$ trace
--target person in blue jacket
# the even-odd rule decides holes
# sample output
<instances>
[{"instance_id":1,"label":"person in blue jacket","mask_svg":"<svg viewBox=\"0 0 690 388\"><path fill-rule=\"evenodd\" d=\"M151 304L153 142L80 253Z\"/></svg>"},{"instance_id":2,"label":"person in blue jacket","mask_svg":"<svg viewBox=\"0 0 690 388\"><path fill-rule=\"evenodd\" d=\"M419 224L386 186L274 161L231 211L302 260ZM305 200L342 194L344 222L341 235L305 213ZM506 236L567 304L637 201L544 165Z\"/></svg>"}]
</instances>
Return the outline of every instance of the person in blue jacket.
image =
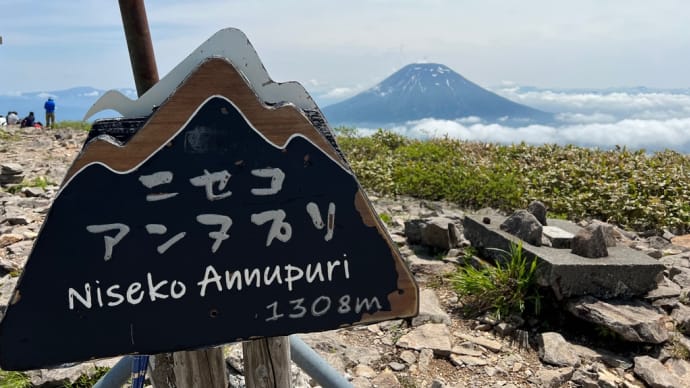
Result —
<instances>
[{"instance_id":1,"label":"person in blue jacket","mask_svg":"<svg viewBox=\"0 0 690 388\"><path fill-rule=\"evenodd\" d=\"M47 101L45 102L44 107L46 114L46 128L52 128L55 124L55 103L52 97L49 97Z\"/></svg>"}]
</instances>

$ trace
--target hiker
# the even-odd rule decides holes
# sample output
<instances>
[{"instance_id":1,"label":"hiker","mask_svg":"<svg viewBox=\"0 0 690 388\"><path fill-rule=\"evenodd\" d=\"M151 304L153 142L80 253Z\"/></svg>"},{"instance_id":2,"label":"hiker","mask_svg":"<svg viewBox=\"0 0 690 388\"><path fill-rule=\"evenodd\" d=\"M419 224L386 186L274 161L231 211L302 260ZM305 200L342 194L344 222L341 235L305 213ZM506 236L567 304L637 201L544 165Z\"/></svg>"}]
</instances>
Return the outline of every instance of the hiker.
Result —
<instances>
[{"instance_id":1,"label":"hiker","mask_svg":"<svg viewBox=\"0 0 690 388\"><path fill-rule=\"evenodd\" d=\"M33 112L30 112L29 115L24 118L21 122L21 123L20 127L24 128L25 127L34 127L35 123L35 117Z\"/></svg>"},{"instance_id":2,"label":"hiker","mask_svg":"<svg viewBox=\"0 0 690 388\"><path fill-rule=\"evenodd\" d=\"M46 128L52 128L55 124L55 103L52 97L49 97L47 101L44 104L45 113L46 121Z\"/></svg>"},{"instance_id":3,"label":"hiker","mask_svg":"<svg viewBox=\"0 0 690 388\"><path fill-rule=\"evenodd\" d=\"M9 111L7 117L7 125L15 125L19 123L19 118L17 112L13 111Z\"/></svg>"}]
</instances>

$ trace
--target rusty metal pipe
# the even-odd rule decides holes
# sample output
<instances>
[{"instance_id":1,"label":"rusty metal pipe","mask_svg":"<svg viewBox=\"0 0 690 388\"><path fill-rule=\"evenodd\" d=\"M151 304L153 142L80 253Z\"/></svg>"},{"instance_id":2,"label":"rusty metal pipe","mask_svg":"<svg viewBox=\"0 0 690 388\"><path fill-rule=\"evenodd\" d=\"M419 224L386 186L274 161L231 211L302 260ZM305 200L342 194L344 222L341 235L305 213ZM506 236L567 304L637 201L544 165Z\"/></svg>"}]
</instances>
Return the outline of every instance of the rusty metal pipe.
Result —
<instances>
[{"instance_id":1,"label":"rusty metal pipe","mask_svg":"<svg viewBox=\"0 0 690 388\"><path fill-rule=\"evenodd\" d=\"M128 49L138 95L140 96L160 80L159 79L151 37L144 4L144 0L119 0L119 6L122 18Z\"/></svg>"}]
</instances>

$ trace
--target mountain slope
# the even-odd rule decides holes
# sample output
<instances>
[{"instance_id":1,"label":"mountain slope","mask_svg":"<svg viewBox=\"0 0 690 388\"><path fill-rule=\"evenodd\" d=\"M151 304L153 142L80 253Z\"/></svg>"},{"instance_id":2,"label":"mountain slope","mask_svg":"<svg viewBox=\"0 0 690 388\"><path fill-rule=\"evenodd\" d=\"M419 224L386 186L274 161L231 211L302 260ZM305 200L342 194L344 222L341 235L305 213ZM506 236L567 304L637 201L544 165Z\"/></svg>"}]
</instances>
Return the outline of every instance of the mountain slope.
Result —
<instances>
[{"instance_id":1,"label":"mountain slope","mask_svg":"<svg viewBox=\"0 0 690 388\"><path fill-rule=\"evenodd\" d=\"M490 121L502 120L517 121L546 121L552 119L550 114L516 103L480 87L442 64L410 64L390 76L377 85L347 100L325 107L324 114L331 124L336 125L399 123L426 118L446 119L451 120L474 116Z\"/></svg>"}]
</instances>

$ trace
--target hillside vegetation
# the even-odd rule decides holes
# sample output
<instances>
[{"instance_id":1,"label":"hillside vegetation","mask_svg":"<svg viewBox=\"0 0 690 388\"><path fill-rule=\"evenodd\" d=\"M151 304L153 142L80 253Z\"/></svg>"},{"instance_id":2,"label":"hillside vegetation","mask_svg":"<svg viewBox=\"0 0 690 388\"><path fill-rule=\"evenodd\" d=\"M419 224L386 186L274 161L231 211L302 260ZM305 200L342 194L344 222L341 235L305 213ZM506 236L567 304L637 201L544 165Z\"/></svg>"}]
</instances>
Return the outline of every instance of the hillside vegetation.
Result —
<instances>
[{"instance_id":1,"label":"hillside vegetation","mask_svg":"<svg viewBox=\"0 0 690 388\"><path fill-rule=\"evenodd\" d=\"M657 230L666 227L677 233L684 233L690 230L690 157L673 151L647 153L643 150L633 151L620 147L613 150L605 150L553 145L533 146L524 144L502 145L462 141L445 138L426 140L413 140L381 129L370 137L358 137L352 129L337 128L338 142L363 187L369 191L383 195L407 195L430 200L446 200L468 208L494 207L509 211L525 207L532 200L540 200L546 204L551 216L576 220L594 218L611 222L636 231Z\"/></svg>"}]
</instances>

